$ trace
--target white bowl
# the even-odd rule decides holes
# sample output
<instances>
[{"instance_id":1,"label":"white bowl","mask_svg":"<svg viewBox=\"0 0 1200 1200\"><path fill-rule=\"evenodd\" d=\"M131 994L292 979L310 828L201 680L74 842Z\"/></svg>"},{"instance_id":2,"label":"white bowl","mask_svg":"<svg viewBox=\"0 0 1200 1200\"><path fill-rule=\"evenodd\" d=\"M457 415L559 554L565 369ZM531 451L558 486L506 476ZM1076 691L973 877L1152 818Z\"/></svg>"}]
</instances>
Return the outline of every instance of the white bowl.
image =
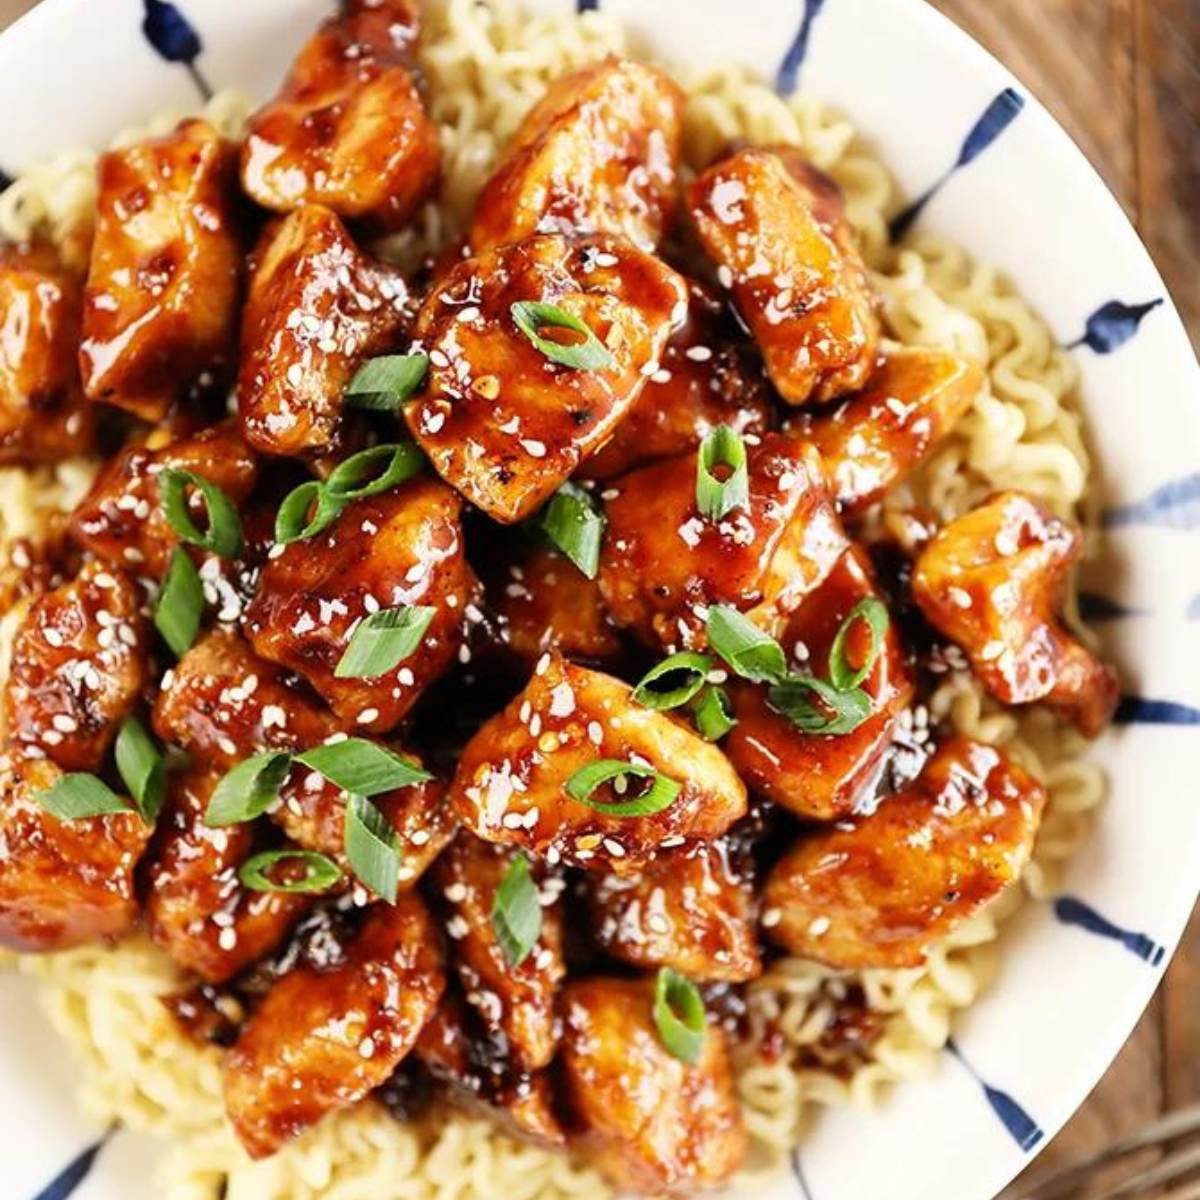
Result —
<instances>
[{"instance_id":1,"label":"white bowl","mask_svg":"<svg viewBox=\"0 0 1200 1200\"><path fill-rule=\"evenodd\" d=\"M999 64L933 10L907 0L605 0L663 61L698 65L736 60L788 86L802 72L803 89L844 109L873 142L908 194L918 197L942 180L919 218L1006 271L1064 344L1078 342L1084 401L1110 513L1107 549L1090 585L1099 595L1107 652L1120 664L1125 695L1118 725L1093 750L1110 775L1110 797L1094 835L1066 870L1064 900L1028 906L1006 931L1003 969L995 985L956 1027L956 1044L932 1079L897 1088L879 1112L835 1111L824 1116L798 1152L795 1177L781 1182L774 1196L828 1200L982 1200L995 1194L1059 1128L1107 1067L1155 989L1196 898L1200 874L1200 814L1193 773L1200 736L1200 374L1181 323L1149 258L1099 178L1050 116ZM195 81L183 66L164 60L188 48L161 38L157 52L142 34L143 8L110 0L47 0L0 39L0 167L19 168L65 145L98 144L164 106L195 107ZM71 1063L34 1005L26 981L6 980L0 1000L0 1152L4 1195L12 1200L150 1200L149 1145L124 1134L54 1179L100 1132L74 1113ZM261 97L273 90L295 49L330 5L316 0L179 0L204 49L194 64L215 86L238 85ZM161 25L172 17L158 0L146 0Z\"/></svg>"}]
</instances>

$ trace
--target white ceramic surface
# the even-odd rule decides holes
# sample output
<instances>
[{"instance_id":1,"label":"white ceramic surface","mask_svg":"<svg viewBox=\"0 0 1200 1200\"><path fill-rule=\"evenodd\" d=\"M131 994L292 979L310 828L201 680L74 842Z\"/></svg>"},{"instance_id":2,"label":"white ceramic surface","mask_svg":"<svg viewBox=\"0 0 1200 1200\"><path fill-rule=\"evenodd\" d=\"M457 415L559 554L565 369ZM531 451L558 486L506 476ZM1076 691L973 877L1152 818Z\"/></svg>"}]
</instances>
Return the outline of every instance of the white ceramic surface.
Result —
<instances>
[{"instance_id":1,"label":"white ceramic surface","mask_svg":"<svg viewBox=\"0 0 1200 1200\"><path fill-rule=\"evenodd\" d=\"M1104 562L1090 571L1088 587L1107 601L1111 614L1102 627L1123 678L1122 721L1094 750L1111 775L1111 797L1094 838L1067 870L1064 904L1029 906L1008 930L1001 979L955 1029L961 1057L946 1054L934 1079L900 1088L879 1113L837 1112L824 1117L799 1151L796 1177L784 1179L769 1200L987 1200L1055 1133L1106 1068L1153 992L1196 897L1200 874L1200 815L1194 765L1200 746L1200 371L1161 280L1110 194L1071 142L1017 80L952 25L916 0L607 0L666 62L741 60L768 78L800 76L801 87L844 108L871 137L907 192L919 196L963 156L971 160L946 178L919 218L1005 269L1066 344L1078 341L1086 408L1110 506L1111 530ZM174 56L193 50L162 0L47 0L0 39L0 163L11 172L63 145L95 143L163 106L196 104L195 81ZM28 984L5 978L0 991L0 1195L17 1200L152 1200L149 1143L124 1132L111 1140L80 1180L52 1179L101 1133L76 1115L70 1097L72 1065L33 1004ZM179 0L178 8L202 41L195 65L215 87L237 84L262 97L273 89L295 49L329 5L322 0ZM157 50L141 31L148 11L159 30Z\"/></svg>"}]
</instances>

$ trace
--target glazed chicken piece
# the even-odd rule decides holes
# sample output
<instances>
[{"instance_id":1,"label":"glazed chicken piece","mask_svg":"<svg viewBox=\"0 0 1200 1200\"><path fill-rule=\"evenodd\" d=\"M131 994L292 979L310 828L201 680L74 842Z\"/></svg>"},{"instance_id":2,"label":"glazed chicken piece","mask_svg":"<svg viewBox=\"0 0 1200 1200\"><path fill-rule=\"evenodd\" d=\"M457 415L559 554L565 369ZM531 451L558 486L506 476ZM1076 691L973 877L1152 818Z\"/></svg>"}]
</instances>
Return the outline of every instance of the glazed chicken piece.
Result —
<instances>
[{"instance_id":1,"label":"glazed chicken piece","mask_svg":"<svg viewBox=\"0 0 1200 1200\"><path fill-rule=\"evenodd\" d=\"M681 136L683 96L678 86L662 72L640 63L611 56L556 79L521 122L499 165L479 195L468 242L476 253L538 233L619 234L645 250L653 250L661 239L675 207L675 178Z\"/></svg>"},{"instance_id":2,"label":"glazed chicken piece","mask_svg":"<svg viewBox=\"0 0 1200 1200\"><path fill-rule=\"evenodd\" d=\"M301 49L276 98L250 116L241 153L241 178L244 189L258 204L277 212L288 212L308 204L322 204L347 219L362 219L388 231L402 227L436 184L439 167L438 130L426 114L409 67L411 49L417 37L419 14L415 0L347 0L340 15L326 21Z\"/></svg>"},{"instance_id":3,"label":"glazed chicken piece","mask_svg":"<svg viewBox=\"0 0 1200 1200\"><path fill-rule=\"evenodd\" d=\"M463 993L491 1038L504 1042L517 1069L530 1072L546 1067L554 1057L560 1033L555 1011L558 988L566 973L562 955L563 913L559 897L563 882L535 867L533 877L542 901L542 929L538 940L521 964L513 967L504 953L492 916L497 890L518 853L483 841L463 832L433 868L433 881L452 915L446 924Z\"/></svg>"},{"instance_id":4,"label":"glazed chicken piece","mask_svg":"<svg viewBox=\"0 0 1200 1200\"><path fill-rule=\"evenodd\" d=\"M268 749L299 750L318 745L343 728L339 720L302 686L295 684L273 664L257 657L242 637L230 630L216 630L199 639L166 676L153 710L153 728L158 737L188 751L198 760L224 773L243 759Z\"/></svg>"},{"instance_id":5,"label":"glazed chicken piece","mask_svg":"<svg viewBox=\"0 0 1200 1200\"><path fill-rule=\"evenodd\" d=\"M847 544L827 487L820 457L807 442L773 433L747 449L749 509L738 507L716 522L700 515L696 505L697 453L646 466L613 481L606 493L607 524L598 581L613 620L647 643L671 648L704 648L706 608L717 603L733 605L769 630L827 575Z\"/></svg>"},{"instance_id":6,"label":"glazed chicken piece","mask_svg":"<svg viewBox=\"0 0 1200 1200\"><path fill-rule=\"evenodd\" d=\"M387 732L403 718L426 687L453 663L463 642L466 607L477 599L478 585L464 555L458 495L438 481L417 477L388 492L354 501L324 533L290 544L264 567L258 594L245 612L244 627L257 653L304 676L342 719L366 732ZM418 647L394 668L366 679L334 675L359 621L377 611L403 606L429 606L437 610Z\"/></svg>"},{"instance_id":7,"label":"glazed chicken piece","mask_svg":"<svg viewBox=\"0 0 1200 1200\"><path fill-rule=\"evenodd\" d=\"M637 870L658 852L691 838L706 839L720 835L746 812L746 789L720 751L673 717L633 702L630 688L618 679L570 663L550 653L537 664L527 686L504 711L487 721L463 750L450 794L462 823L483 840L518 846L548 861L626 873ZM579 769L602 759L647 765L680 786L671 804L649 815L609 815L570 797L563 789ZM600 786L591 796L593 804L627 800L642 790L643 779L632 778L626 795L617 794L611 785Z\"/></svg>"},{"instance_id":8,"label":"glazed chicken piece","mask_svg":"<svg viewBox=\"0 0 1200 1200\"><path fill-rule=\"evenodd\" d=\"M36 799L37 794L56 785L63 773L49 758L27 757L15 750L0 756L0 946L19 951L56 951L103 938L115 938L131 930L137 917L133 870L153 831L134 811L63 822L52 815Z\"/></svg>"},{"instance_id":9,"label":"glazed chicken piece","mask_svg":"<svg viewBox=\"0 0 1200 1200\"><path fill-rule=\"evenodd\" d=\"M1057 518L1027 494L1008 490L994 495L980 507L950 523L932 538L917 560L912 577L912 595L934 628L963 648L975 674L994 697L1009 705L1041 701L1059 711L1089 737L1098 735L1111 719L1119 695L1115 670L1102 663L1065 628L1059 616L1069 571L1083 548L1079 529Z\"/></svg>"},{"instance_id":10,"label":"glazed chicken piece","mask_svg":"<svg viewBox=\"0 0 1200 1200\"><path fill-rule=\"evenodd\" d=\"M753 895L749 878L733 864L726 840L698 843L665 853L636 876L589 876L589 896L593 936L608 954L639 967L670 967L695 980L741 982L756 978L762 971L756 936Z\"/></svg>"},{"instance_id":11,"label":"glazed chicken piece","mask_svg":"<svg viewBox=\"0 0 1200 1200\"><path fill-rule=\"evenodd\" d=\"M78 366L82 296L80 284L71 273L63 269L54 251L46 246L26 247L0 246L0 465L51 462L90 451L94 437L96 412L83 398Z\"/></svg>"},{"instance_id":12,"label":"glazed chicken piece","mask_svg":"<svg viewBox=\"0 0 1200 1200\"><path fill-rule=\"evenodd\" d=\"M912 785L884 799L873 814L847 818L824 830L804 837L773 867L763 897L763 925L768 936L790 952L842 969L919 967L929 947L1016 880L1029 857L1046 799L1045 790L1035 779L993 747L957 736L941 745Z\"/></svg>"},{"instance_id":13,"label":"glazed chicken piece","mask_svg":"<svg viewBox=\"0 0 1200 1200\"><path fill-rule=\"evenodd\" d=\"M776 153L746 148L709 168L691 185L690 211L702 244L717 266L719 281L728 288L762 351L768 374L783 399L793 405L832 400L865 385L874 367L880 326L867 276L841 209L836 186L810 167L802 173L792 170Z\"/></svg>"},{"instance_id":14,"label":"glazed chicken piece","mask_svg":"<svg viewBox=\"0 0 1200 1200\"><path fill-rule=\"evenodd\" d=\"M823 457L832 488L844 516L858 516L926 460L981 393L985 382L984 371L975 361L938 349L889 344L882 362L864 391L830 412L804 412L788 426L814 442Z\"/></svg>"},{"instance_id":15,"label":"glazed chicken piece","mask_svg":"<svg viewBox=\"0 0 1200 1200\"><path fill-rule=\"evenodd\" d=\"M647 381L639 397L606 446L583 464L578 477L601 480L617 476L640 464L688 453L715 427L724 423L739 433L762 435L770 421L769 390L756 349L748 342L722 298L702 284L688 280L689 304L687 320L671 337L661 357L660 368Z\"/></svg>"},{"instance_id":16,"label":"glazed chicken piece","mask_svg":"<svg viewBox=\"0 0 1200 1200\"><path fill-rule=\"evenodd\" d=\"M365 358L388 351L408 322L409 293L401 275L359 252L337 215L322 206L306 206L268 227L259 245L243 318L238 402L244 435L257 450L273 455L322 456L335 452L340 445L344 390Z\"/></svg>"},{"instance_id":17,"label":"glazed chicken piece","mask_svg":"<svg viewBox=\"0 0 1200 1200\"><path fill-rule=\"evenodd\" d=\"M440 474L486 514L506 524L520 521L542 505L590 454L602 447L631 408L665 348L670 332L686 315L687 296L685 280L661 262L620 239L605 237L574 239L549 234L493 250L459 263L440 280L421 308L413 333L431 360L425 387L404 410L410 429ZM573 367L551 360L517 325L511 306L522 301L551 305L584 324L601 346L585 342L582 333L542 324L537 335L567 349L590 344L594 354L607 356L607 366Z\"/></svg>"},{"instance_id":18,"label":"glazed chicken piece","mask_svg":"<svg viewBox=\"0 0 1200 1200\"><path fill-rule=\"evenodd\" d=\"M226 1060L225 1093L227 1113L240 1140L252 1158L265 1158L327 1114L348 1107L385 1082L413 1046L421 1030L434 1013L445 985L437 929L420 899L410 891L399 896L395 905L377 904L370 909L360 930L325 971L307 963L294 967L271 988L243 1027Z\"/></svg>"},{"instance_id":19,"label":"glazed chicken piece","mask_svg":"<svg viewBox=\"0 0 1200 1200\"><path fill-rule=\"evenodd\" d=\"M5 696L6 732L11 741L47 755L66 771L98 771L124 719L132 712L148 679L147 633L136 588L123 574L100 563L86 564L75 579L45 594L32 604L14 638Z\"/></svg>"},{"instance_id":20,"label":"glazed chicken piece","mask_svg":"<svg viewBox=\"0 0 1200 1200\"><path fill-rule=\"evenodd\" d=\"M252 491L258 476L257 463L233 421L227 421L190 435L173 437L167 429L159 429L125 447L103 465L89 491L71 515L71 535L78 545L108 562L153 577L163 577L179 539L164 514L157 476L165 469L192 471L220 487L239 509ZM203 504L194 495L191 503L192 519L204 528Z\"/></svg>"},{"instance_id":21,"label":"glazed chicken piece","mask_svg":"<svg viewBox=\"0 0 1200 1200\"><path fill-rule=\"evenodd\" d=\"M564 1037L562 1061L567 1099L579 1128L578 1143L594 1164L620 1189L646 1194L684 1196L718 1187L728 1181L744 1160L747 1144L724 1033L710 1023L699 1058L692 1066L672 1056L662 1044L653 1016L654 981L598 977L570 983L564 991Z\"/></svg>"},{"instance_id":22,"label":"glazed chicken piece","mask_svg":"<svg viewBox=\"0 0 1200 1200\"><path fill-rule=\"evenodd\" d=\"M746 783L765 797L805 818L829 821L851 812L875 779L902 713L915 692L894 621L890 622L879 654L870 673L859 686L871 697L872 714L853 731L835 736L802 732L770 705L767 686L734 679L729 686L733 712L738 722L723 743L725 753ZM827 679L829 654L841 623L861 600L878 595L866 553L856 545L846 550L821 586L811 593L791 616L780 640L789 659L789 669ZM848 633L844 649L850 667L858 669L869 652L871 637L865 621L857 620Z\"/></svg>"},{"instance_id":23,"label":"glazed chicken piece","mask_svg":"<svg viewBox=\"0 0 1200 1200\"><path fill-rule=\"evenodd\" d=\"M84 302L80 364L84 387L90 399L120 406L149 421L162 420L170 405L192 386L210 384L231 370L236 348L240 269L242 250L235 168L235 148L202 120L186 120L172 134L110 151L100 158L96 227Z\"/></svg>"},{"instance_id":24,"label":"glazed chicken piece","mask_svg":"<svg viewBox=\"0 0 1200 1200\"><path fill-rule=\"evenodd\" d=\"M244 887L237 876L241 865L261 846L253 822L212 829L203 821L212 793L222 776L205 764L196 764L169 779L169 799L160 817L147 873L146 923L153 940L179 965L209 984L221 984L278 947L312 902L311 895L258 891Z\"/></svg>"}]
</instances>

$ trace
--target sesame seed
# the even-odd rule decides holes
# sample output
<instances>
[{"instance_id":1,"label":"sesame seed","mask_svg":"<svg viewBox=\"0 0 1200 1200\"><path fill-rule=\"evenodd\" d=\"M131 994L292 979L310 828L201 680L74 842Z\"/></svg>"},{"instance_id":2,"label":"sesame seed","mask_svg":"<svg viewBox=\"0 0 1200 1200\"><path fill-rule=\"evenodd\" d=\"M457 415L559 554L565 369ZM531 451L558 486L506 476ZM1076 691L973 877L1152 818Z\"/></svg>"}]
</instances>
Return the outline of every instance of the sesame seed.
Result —
<instances>
[{"instance_id":1,"label":"sesame seed","mask_svg":"<svg viewBox=\"0 0 1200 1200\"><path fill-rule=\"evenodd\" d=\"M360 712L357 717L357 723L362 724L368 724L377 720L380 714L378 709L373 707L368 707Z\"/></svg>"},{"instance_id":2,"label":"sesame seed","mask_svg":"<svg viewBox=\"0 0 1200 1200\"><path fill-rule=\"evenodd\" d=\"M762 916L761 922L763 926L769 928L778 925L782 918L782 911L778 908L770 908L765 911Z\"/></svg>"}]
</instances>

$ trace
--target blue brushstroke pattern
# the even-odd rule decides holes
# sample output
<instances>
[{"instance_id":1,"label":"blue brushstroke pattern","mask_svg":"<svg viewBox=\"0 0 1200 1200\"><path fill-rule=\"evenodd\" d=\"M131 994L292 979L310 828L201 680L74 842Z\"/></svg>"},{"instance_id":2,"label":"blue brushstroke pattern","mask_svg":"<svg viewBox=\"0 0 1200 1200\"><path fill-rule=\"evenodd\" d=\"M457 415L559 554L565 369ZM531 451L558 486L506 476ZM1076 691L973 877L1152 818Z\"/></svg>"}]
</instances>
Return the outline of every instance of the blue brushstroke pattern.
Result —
<instances>
[{"instance_id":1,"label":"blue brushstroke pattern","mask_svg":"<svg viewBox=\"0 0 1200 1200\"><path fill-rule=\"evenodd\" d=\"M986 1083L966 1058L955 1041L951 1038L947 1043L947 1048L982 1088L990 1106L1019 1147L1027 1153L1044 1139L1044 1131L1030 1115L1011 1095Z\"/></svg>"},{"instance_id":2,"label":"blue brushstroke pattern","mask_svg":"<svg viewBox=\"0 0 1200 1200\"><path fill-rule=\"evenodd\" d=\"M789 95L797 89L800 70L807 56L808 48L814 21L824 6L825 0L804 0L802 19L796 35L785 54L776 75L776 90L782 94Z\"/></svg>"},{"instance_id":3,"label":"blue brushstroke pattern","mask_svg":"<svg viewBox=\"0 0 1200 1200\"><path fill-rule=\"evenodd\" d=\"M1196 620L1200 619L1200 594L1191 598L1186 611L1186 618L1189 620Z\"/></svg>"},{"instance_id":4,"label":"blue brushstroke pattern","mask_svg":"<svg viewBox=\"0 0 1200 1200\"><path fill-rule=\"evenodd\" d=\"M1164 303L1161 297L1144 303L1130 304L1115 300L1108 301L1089 316L1086 321L1084 334L1065 348L1072 349L1084 344L1098 354L1109 354L1136 335L1142 321L1148 313Z\"/></svg>"},{"instance_id":5,"label":"blue brushstroke pattern","mask_svg":"<svg viewBox=\"0 0 1200 1200\"><path fill-rule=\"evenodd\" d=\"M793 1149L790 1155L790 1160L793 1174L799 1187L801 1200L814 1200L812 1191L809 1187L801 1165L799 1147Z\"/></svg>"},{"instance_id":6,"label":"blue brushstroke pattern","mask_svg":"<svg viewBox=\"0 0 1200 1200\"><path fill-rule=\"evenodd\" d=\"M953 165L923 193L892 220L890 230L893 240L899 240L906 233L925 207L956 171L969 164L997 140L1019 114L1025 105L1025 98L1012 87L1007 87L994 97L967 135Z\"/></svg>"},{"instance_id":7,"label":"blue brushstroke pattern","mask_svg":"<svg viewBox=\"0 0 1200 1200\"><path fill-rule=\"evenodd\" d=\"M143 0L145 12L141 27L144 36L157 53L168 62L183 64L188 70L205 100L211 99L212 89L195 64L203 49L199 34L179 9L167 0Z\"/></svg>"},{"instance_id":8,"label":"blue brushstroke pattern","mask_svg":"<svg viewBox=\"0 0 1200 1200\"><path fill-rule=\"evenodd\" d=\"M1188 530L1200 527L1200 472L1167 482L1145 497L1127 504L1115 506L1105 512L1105 521L1109 526L1148 525L1181 530Z\"/></svg>"},{"instance_id":9,"label":"blue brushstroke pattern","mask_svg":"<svg viewBox=\"0 0 1200 1200\"><path fill-rule=\"evenodd\" d=\"M1146 724L1191 726L1200 724L1200 709L1179 702L1135 696L1121 696L1113 720L1119 724Z\"/></svg>"},{"instance_id":10,"label":"blue brushstroke pattern","mask_svg":"<svg viewBox=\"0 0 1200 1200\"><path fill-rule=\"evenodd\" d=\"M589 11L595 11L599 9L600 0L577 0L577 12L581 13Z\"/></svg>"},{"instance_id":11,"label":"blue brushstroke pattern","mask_svg":"<svg viewBox=\"0 0 1200 1200\"><path fill-rule=\"evenodd\" d=\"M1065 924L1079 928L1096 935L1118 941L1139 958L1153 966L1159 965L1164 958L1165 948L1144 933L1126 930L1110 921L1085 902L1074 896L1063 895L1056 898L1053 906L1056 917Z\"/></svg>"},{"instance_id":12,"label":"blue brushstroke pattern","mask_svg":"<svg viewBox=\"0 0 1200 1200\"><path fill-rule=\"evenodd\" d=\"M82 1152L62 1169L51 1182L34 1196L31 1200L65 1200L72 1195L89 1174L99 1153L114 1132L111 1130L100 1139Z\"/></svg>"},{"instance_id":13,"label":"blue brushstroke pattern","mask_svg":"<svg viewBox=\"0 0 1200 1200\"><path fill-rule=\"evenodd\" d=\"M1102 594L1083 590L1078 597L1078 601L1080 616L1087 621L1100 621L1117 619L1144 614L1146 610L1132 607L1122 602Z\"/></svg>"}]
</instances>

